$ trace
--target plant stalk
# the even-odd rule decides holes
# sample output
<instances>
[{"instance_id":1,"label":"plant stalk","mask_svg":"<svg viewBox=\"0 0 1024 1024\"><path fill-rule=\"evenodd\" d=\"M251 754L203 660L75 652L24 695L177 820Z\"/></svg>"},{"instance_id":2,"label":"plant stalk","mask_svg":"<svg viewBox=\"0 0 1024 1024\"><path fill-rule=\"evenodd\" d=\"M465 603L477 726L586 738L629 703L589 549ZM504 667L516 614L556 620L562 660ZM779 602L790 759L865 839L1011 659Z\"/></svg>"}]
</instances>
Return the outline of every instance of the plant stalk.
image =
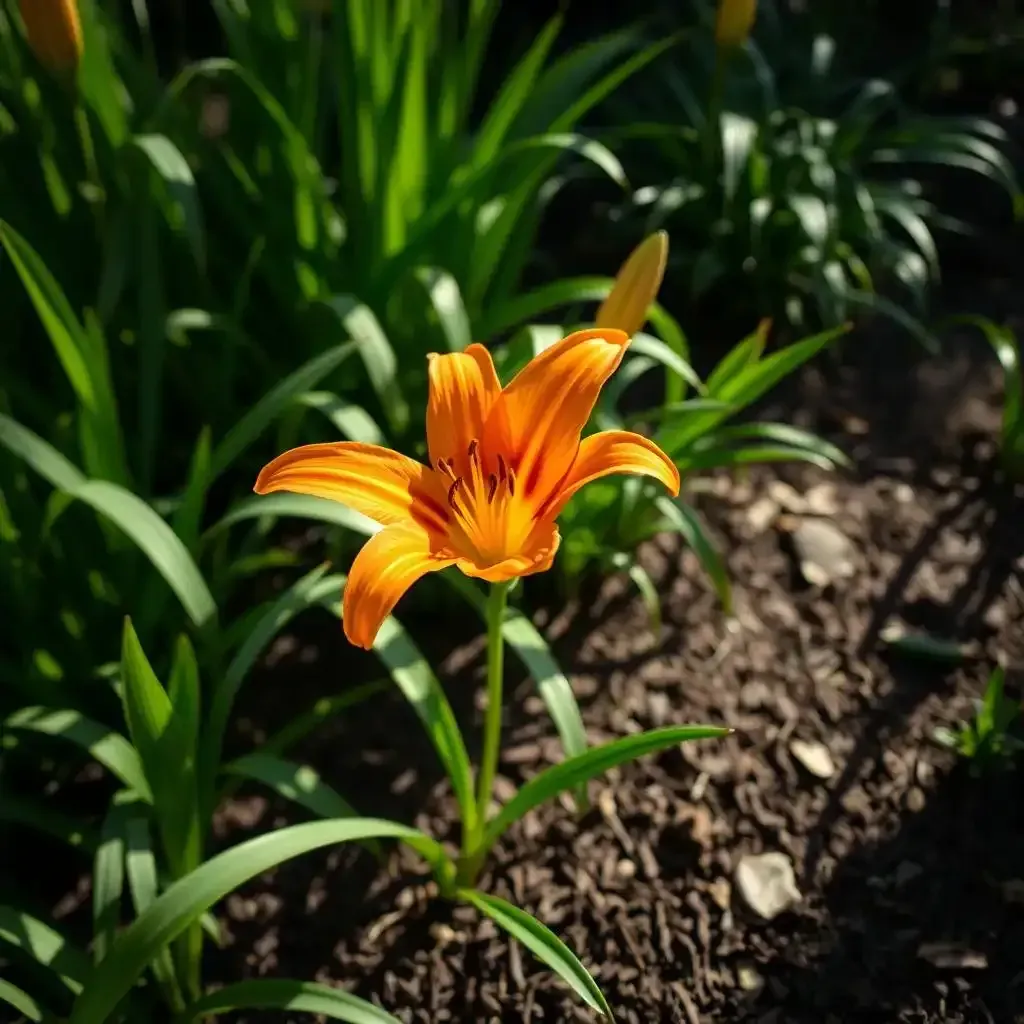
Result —
<instances>
[{"instance_id":1,"label":"plant stalk","mask_svg":"<svg viewBox=\"0 0 1024 1024\"><path fill-rule=\"evenodd\" d=\"M493 786L500 750L502 717L504 645L502 630L507 602L509 582L492 584L488 600L486 615L488 641L487 652L487 706L485 714L483 750L478 787L477 820L479 831L483 832L492 797Z\"/></svg>"},{"instance_id":2,"label":"plant stalk","mask_svg":"<svg viewBox=\"0 0 1024 1024\"><path fill-rule=\"evenodd\" d=\"M470 887L474 884L485 854L482 844L491 802L500 749L503 701L504 642L502 633L510 582L491 584L486 610L487 640L487 703L484 725L484 734L477 794L477 811L475 827L464 834L462 855L459 860L458 881L460 885Z\"/></svg>"}]
</instances>

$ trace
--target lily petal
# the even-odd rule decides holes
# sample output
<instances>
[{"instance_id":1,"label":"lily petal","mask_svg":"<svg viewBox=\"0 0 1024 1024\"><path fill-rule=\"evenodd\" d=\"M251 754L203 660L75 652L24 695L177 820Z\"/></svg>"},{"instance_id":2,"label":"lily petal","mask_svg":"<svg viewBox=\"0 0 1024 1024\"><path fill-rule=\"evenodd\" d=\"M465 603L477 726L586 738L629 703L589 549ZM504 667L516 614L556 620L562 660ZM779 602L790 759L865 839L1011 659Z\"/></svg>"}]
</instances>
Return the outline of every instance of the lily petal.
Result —
<instances>
[{"instance_id":1,"label":"lily petal","mask_svg":"<svg viewBox=\"0 0 1024 1024\"><path fill-rule=\"evenodd\" d=\"M612 430L597 433L586 438L581 442L577 459L542 514L553 517L558 515L572 496L584 485L605 476L615 474L629 474L653 477L662 483L673 497L679 494L680 482L679 470L669 457L651 440L635 432Z\"/></svg>"},{"instance_id":2,"label":"lily petal","mask_svg":"<svg viewBox=\"0 0 1024 1024\"><path fill-rule=\"evenodd\" d=\"M365 649L371 649L381 625L409 587L427 572L437 571L453 564L456 559L439 557L428 532L412 523L400 523L389 526L369 539L353 561L343 595L343 626L346 636L351 643Z\"/></svg>"},{"instance_id":3,"label":"lily petal","mask_svg":"<svg viewBox=\"0 0 1024 1024\"><path fill-rule=\"evenodd\" d=\"M259 474L254 489L258 494L285 491L330 499L344 504L385 526L397 523L413 521L437 533L445 531L448 515L445 500L431 471L416 461L385 447L354 442L309 444L289 450L268 463Z\"/></svg>"},{"instance_id":4,"label":"lily petal","mask_svg":"<svg viewBox=\"0 0 1024 1024\"><path fill-rule=\"evenodd\" d=\"M467 449L472 440L481 438L484 425L501 388L489 351L482 345L473 343L462 352L443 354L429 354L428 359L429 393L426 421L427 444L431 462L436 466L439 459L455 459L460 475L466 471L462 463L467 457Z\"/></svg>"},{"instance_id":5,"label":"lily petal","mask_svg":"<svg viewBox=\"0 0 1024 1024\"><path fill-rule=\"evenodd\" d=\"M464 574L492 583L503 582L516 578L546 571L551 568L560 543L560 535L552 517L536 526L522 552L494 564L483 566L469 559L459 558L457 562L458 567Z\"/></svg>"},{"instance_id":6,"label":"lily petal","mask_svg":"<svg viewBox=\"0 0 1024 1024\"><path fill-rule=\"evenodd\" d=\"M582 433L603 385L620 364L630 338L624 331L605 328L575 332L541 352L512 380L495 403L484 430L484 450L504 453L517 474L517 487L523 487L525 495L541 505L572 466Z\"/></svg>"},{"instance_id":7,"label":"lily petal","mask_svg":"<svg viewBox=\"0 0 1024 1024\"><path fill-rule=\"evenodd\" d=\"M595 322L598 327L618 328L633 337L646 323L648 309L658 293L666 267L668 251L668 234L664 231L659 231L649 236L634 249L618 272L612 290L598 310Z\"/></svg>"}]
</instances>

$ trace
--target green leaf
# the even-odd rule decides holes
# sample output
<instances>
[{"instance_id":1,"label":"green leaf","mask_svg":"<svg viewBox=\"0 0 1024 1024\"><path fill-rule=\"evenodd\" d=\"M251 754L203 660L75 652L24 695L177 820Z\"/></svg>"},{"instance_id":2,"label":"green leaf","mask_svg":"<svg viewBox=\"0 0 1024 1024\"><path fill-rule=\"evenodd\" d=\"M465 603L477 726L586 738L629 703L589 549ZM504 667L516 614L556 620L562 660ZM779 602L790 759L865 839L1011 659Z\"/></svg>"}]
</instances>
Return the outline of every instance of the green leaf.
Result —
<instances>
[{"instance_id":1,"label":"green leaf","mask_svg":"<svg viewBox=\"0 0 1024 1024\"><path fill-rule=\"evenodd\" d=\"M718 395L727 382L759 362L766 344L770 325L768 321L763 321L758 329L740 342L723 357L708 377L706 383L708 394Z\"/></svg>"},{"instance_id":2,"label":"green leaf","mask_svg":"<svg viewBox=\"0 0 1024 1024\"><path fill-rule=\"evenodd\" d=\"M352 295L334 295L323 302L324 307L337 319L354 344L363 362L372 386L392 430L400 434L408 425L409 409L401 390L397 358L391 344L373 311Z\"/></svg>"},{"instance_id":3,"label":"green leaf","mask_svg":"<svg viewBox=\"0 0 1024 1024\"><path fill-rule=\"evenodd\" d=\"M182 228L187 237L197 264L201 269L205 264L205 244L202 218L196 183L189 164L177 146L166 136L158 134L135 135L133 142L146 156L155 171L164 182L171 200L174 205L176 222L172 226Z\"/></svg>"},{"instance_id":4,"label":"green leaf","mask_svg":"<svg viewBox=\"0 0 1024 1024\"><path fill-rule=\"evenodd\" d=\"M543 637L530 620L517 609L507 606L502 630L502 638L515 652L535 682L557 730L566 756L573 756L587 750L587 737L579 707L569 681L558 665ZM443 578L471 604L483 619L486 614L486 598L477 585L456 570L443 573ZM585 809L587 805L586 787L580 787L575 795L578 808Z\"/></svg>"},{"instance_id":5,"label":"green leaf","mask_svg":"<svg viewBox=\"0 0 1024 1024\"><path fill-rule=\"evenodd\" d=\"M48 924L10 906L0 905L0 942L4 942L21 950L34 960L53 971L68 989L75 993L80 992L90 972L90 961L84 952L71 944L67 939Z\"/></svg>"},{"instance_id":6,"label":"green leaf","mask_svg":"<svg viewBox=\"0 0 1024 1024\"><path fill-rule=\"evenodd\" d=\"M724 467L733 468L755 464L795 462L805 462L826 471L834 470L835 463L814 449L779 444L775 445L752 445L744 447L705 447L675 459L682 472L692 472Z\"/></svg>"},{"instance_id":7,"label":"green leaf","mask_svg":"<svg viewBox=\"0 0 1024 1024\"><path fill-rule=\"evenodd\" d=\"M832 342L850 330L849 325L840 325L790 345L723 381L718 392L711 396L743 407L758 399L777 383L816 355Z\"/></svg>"},{"instance_id":8,"label":"green leaf","mask_svg":"<svg viewBox=\"0 0 1024 1024\"><path fill-rule=\"evenodd\" d=\"M24 730L64 739L82 748L139 796L142 800L151 801L152 795L137 752L123 736L107 727L70 709L52 709L41 707L26 707L15 712L6 719L5 726L7 730Z\"/></svg>"},{"instance_id":9,"label":"green leaf","mask_svg":"<svg viewBox=\"0 0 1024 1024\"><path fill-rule=\"evenodd\" d=\"M340 435L350 440L370 444L384 444L385 438L378 425L364 408L344 400L332 392L317 391L304 393L298 397L297 402L304 407L316 410L328 418Z\"/></svg>"},{"instance_id":10,"label":"green leaf","mask_svg":"<svg viewBox=\"0 0 1024 1024\"><path fill-rule=\"evenodd\" d=\"M640 332L633 336L630 349L633 353L653 359L700 393L704 393L706 389L696 372L684 358L663 341L649 334Z\"/></svg>"},{"instance_id":11,"label":"green leaf","mask_svg":"<svg viewBox=\"0 0 1024 1024\"><path fill-rule=\"evenodd\" d=\"M93 111L106 136L109 150L115 153L126 139L128 128L128 116L132 104L126 101L125 83L118 75L111 52L109 20L96 3L80 4L83 39L83 54L77 77L77 84L83 98L82 115L84 119L86 109Z\"/></svg>"},{"instance_id":12,"label":"green leaf","mask_svg":"<svg viewBox=\"0 0 1024 1024\"><path fill-rule=\"evenodd\" d=\"M551 18L536 36L527 51L504 81L498 93L488 107L487 112L474 139L472 162L474 167L484 167L497 159L501 148L516 120L530 100L549 54L563 23L563 18L560 14Z\"/></svg>"},{"instance_id":13,"label":"green leaf","mask_svg":"<svg viewBox=\"0 0 1024 1024\"><path fill-rule=\"evenodd\" d=\"M310 251L317 245L319 224L317 214L318 201L323 193L322 173L302 134L290 120L285 110L274 96L255 75L232 59L212 58L193 62L181 71L164 92L161 102L162 107L153 118L153 122L159 124L167 117L171 119L183 93L196 79L232 76L247 88L270 123L280 135L278 154L288 166L292 180L294 197L293 210L294 235L300 251Z\"/></svg>"},{"instance_id":14,"label":"green leaf","mask_svg":"<svg viewBox=\"0 0 1024 1024\"><path fill-rule=\"evenodd\" d=\"M463 829L475 828L476 812L473 789L473 775L464 741L448 699L428 663L396 618L389 616L382 625L374 641L373 649L390 671L392 678L402 691L427 731L451 782L452 788L460 808Z\"/></svg>"},{"instance_id":15,"label":"green leaf","mask_svg":"<svg viewBox=\"0 0 1024 1024\"><path fill-rule=\"evenodd\" d=\"M1002 438L1002 454L1008 470L1015 477L1024 475L1024 359L1021 354L1021 349L1012 330L982 317L974 316L957 316L951 322L975 327L983 333L999 361L1004 373L1004 396Z\"/></svg>"},{"instance_id":16,"label":"green leaf","mask_svg":"<svg viewBox=\"0 0 1024 1024\"><path fill-rule=\"evenodd\" d=\"M456 279L449 272L432 267L420 267L415 270L415 277L426 293L431 306L436 316L449 352L463 351L473 340L470 323Z\"/></svg>"},{"instance_id":17,"label":"green leaf","mask_svg":"<svg viewBox=\"0 0 1024 1024\"><path fill-rule=\"evenodd\" d=\"M547 927L527 913L500 898L474 890L459 889L456 897L469 903L526 947L561 978L592 1008L610 1019L614 1015L596 982L572 951Z\"/></svg>"},{"instance_id":18,"label":"green leaf","mask_svg":"<svg viewBox=\"0 0 1024 1024\"><path fill-rule=\"evenodd\" d=\"M388 690L391 684L390 679L383 678L355 686L342 693L318 699L309 711L296 717L266 740L262 745L262 752L266 753L281 754L318 727L343 711Z\"/></svg>"},{"instance_id":19,"label":"green leaf","mask_svg":"<svg viewBox=\"0 0 1024 1024\"><path fill-rule=\"evenodd\" d=\"M812 461L826 469L849 466L849 460L838 447L807 431L786 424L770 423L740 424L717 428L695 441L687 453L676 461L683 474L696 463L701 455L714 450L731 451L737 455L742 455L743 448L750 443L770 445L796 452L803 451L805 460Z\"/></svg>"},{"instance_id":20,"label":"green leaf","mask_svg":"<svg viewBox=\"0 0 1024 1024\"><path fill-rule=\"evenodd\" d=\"M483 843L484 849L489 849L508 827L519 820L532 809L562 793L587 781L622 763L687 742L700 739L719 738L731 731L720 727L702 726L673 726L632 735L590 748L585 752L546 769L530 779L487 825Z\"/></svg>"},{"instance_id":21,"label":"green leaf","mask_svg":"<svg viewBox=\"0 0 1024 1024\"><path fill-rule=\"evenodd\" d=\"M241 418L216 447L211 458L210 477L211 482L228 468L268 427L301 394L316 386L357 350L353 343L345 343L329 349L310 360L271 389Z\"/></svg>"},{"instance_id":22,"label":"green leaf","mask_svg":"<svg viewBox=\"0 0 1024 1024\"><path fill-rule=\"evenodd\" d=\"M174 513L171 520L172 529L191 553L197 554L204 507L208 488L211 481L211 433L207 426L201 432L192 456L187 483L180 503Z\"/></svg>"},{"instance_id":23,"label":"green leaf","mask_svg":"<svg viewBox=\"0 0 1024 1024\"><path fill-rule=\"evenodd\" d=\"M897 303L877 293L851 288L843 292L843 300L851 305L862 307L872 314L884 316L900 326L915 338L930 355L937 355L940 351L940 345L933 333L918 319Z\"/></svg>"},{"instance_id":24,"label":"green leaf","mask_svg":"<svg viewBox=\"0 0 1024 1024\"><path fill-rule=\"evenodd\" d=\"M195 625L202 626L216 617L216 604L202 575L184 543L148 503L118 484L103 480L87 480L66 493L70 497L84 502L124 532L148 558L176 595Z\"/></svg>"},{"instance_id":25,"label":"green leaf","mask_svg":"<svg viewBox=\"0 0 1024 1024\"><path fill-rule=\"evenodd\" d=\"M126 817L129 809L118 803L114 803L105 819L100 842L95 855L92 882L92 895L95 961L99 963L107 954L115 938L120 922L120 912L124 885Z\"/></svg>"},{"instance_id":26,"label":"green leaf","mask_svg":"<svg viewBox=\"0 0 1024 1024\"><path fill-rule=\"evenodd\" d=\"M6 415L0 414L0 443L15 455L23 460L37 473L58 489L71 492L87 480L80 470L51 445L34 433Z\"/></svg>"},{"instance_id":27,"label":"green leaf","mask_svg":"<svg viewBox=\"0 0 1024 1024\"><path fill-rule=\"evenodd\" d=\"M198 796L190 741L185 732L185 719L176 714L167 693L155 675L134 631L130 619L126 618L123 633L121 668L123 706L133 743L138 752L153 793L157 818L171 870L176 876L186 872L190 852L196 841L196 808ZM195 709L186 709L185 715L193 714Z\"/></svg>"},{"instance_id":28,"label":"green leaf","mask_svg":"<svg viewBox=\"0 0 1024 1024\"><path fill-rule=\"evenodd\" d=\"M759 134L758 124L748 117L729 111L724 111L720 119L721 140L723 159L723 185L726 201L730 203L735 197L744 171L747 167Z\"/></svg>"},{"instance_id":29,"label":"green leaf","mask_svg":"<svg viewBox=\"0 0 1024 1024\"><path fill-rule=\"evenodd\" d=\"M236 523L256 518L271 517L287 517L308 519L347 529L368 536L382 528L372 520L340 503L329 499L307 495L278 492L266 495L250 497L234 505L224 517L208 531L210 535Z\"/></svg>"},{"instance_id":30,"label":"green leaf","mask_svg":"<svg viewBox=\"0 0 1024 1024\"><path fill-rule=\"evenodd\" d=\"M85 327L80 323L65 295L41 259L27 242L7 225L0 221L0 239L13 263L75 392L81 407L80 431L85 466L90 474L127 484L128 478L116 401L111 380L106 346L99 323L87 314Z\"/></svg>"},{"instance_id":31,"label":"green leaf","mask_svg":"<svg viewBox=\"0 0 1024 1024\"><path fill-rule=\"evenodd\" d=\"M508 301L485 313L479 331L481 336L489 338L555 310L584 303L597 303L606 299L614 284L614 278L593 276L564 279L549 283Z\"/></svg>"},{"instance_id":32,"label":"green leaf","mask_svg":"<svg viewBox=\"0 0 1024 1024\"><path fill-rule=\"evenodd\" d=\"M351 1024L398 1024L397 1020L382 1009L341 989L314 982L282 979L255 979L226 986L205 996L190 1006L178 1019L177 1024L184 1024L206 1016L237 1010L257 1009L270 1010L288 1010L319 1015Z\"/></svg>"},{"instance_id":33,"label":"green leaf","mask_svg":"<svg viewBox=\"0 0 1024 1024\"><path fill-rule=\"evenodd\" d=\"M0 821L8 824L23 825L56 838L70 847L90 854L94 853L97 845L96 830L86 822L47 805L42 805L32 800L22 799L9 795L0 796ZM14 738L8 735L8 741Z\"/></svg>"},{"instance_id":34,"label":"green leaf","mask_svg":"<svg viewBox=\"0 0 1024 1024\"><path fill-rule=\"evenodd\" d=\"M764 359L750 362L742 369L737 365L733 373L718 375L715 389L708 389L708 397L725 402L731 407L732 412L704 412L684 417L677 423L669 424L658 436L658 443L674 458L696 440L734 412L741 411L756 401L781 380L823 350L826 346L849 330L849 325L841 325L792 344Z\"/></svg>"},{"instance_id":35,"label":"green leaf","mask_svg":"<svg viewBox=\"0 0 1024 1024\"><path fill-rule=\"evenodd\" d=\"M0 1002L5 1003L13 1008L29 1020L35 1022L43 1022L46 1013L34 999L21 989L6 980L0 979Z\"/></svg>"},{"instance_id":36,"label":"green leaf","mask_svg":"<svg viewBox=\"0 0 1024 1024\"><path fill-rule=\"evenodd\" d=\"M88 346L83 336L84 332L64 293L36 252L25 239L6 223L0 221L0 240L13 263L64 369L66 375L82 405L92 411L98 410L98 399L91 370L87 360Z\"/></svg>"},{"instance_id":37,"label":"green leaf","mask_svg":"<svg viewBox=\"0 0 1024 1024\"><path fill-rule=\"evenodd\" d=\"M647 612L651 630L657 640L660 636L662 629L662 621L660 599L657 589L648 572L630 556L625 568L630 579L636 587L644 603Z\"/></svg>"},{"instance_id":38,"label":"green leaf","mask_svg":"<svg viewBox=\"0 0 1024 1024\"><path fill-rule=\"evenodd\" d=\"M132 816L125 821L125 835L126 841L125 866L136 918L144 914L158 897L159 890L157 866L148 823L144 817ZM150 966L157 981L163 990L170 1007L180 1010L184 1003L170 946L164 946L155 956ZM198 923L194 922L185 933L190 943L189 953L196 958L201 954L202 934Z\"/></svg>"},{"instance_id":39,"label":"green leaf","mask_svg":"<svg viewBox=\"0 0 1024 1024\"><path fill-rule=\"evenodd\" d=\"M200 731L201 713L201 704L199 670L196 654L190 641L186 635L180 635L176 645L168 685L168 697L174 716L178 722L183 745L183 761L180 767L186 773L194 772Z\"/></svg>"},{"instance_id":40,"label":"green leaf","mask_svg":"<svg viewBox=\"0 0 1024 1024\"><path fill-rule=\"evenodd\" d=\"M260 752L246 755L231 762L224 767L225 772L260 782L285 798L305 808L321 818L345 818L358 816L352 806L329 785L322 780L317 772L309 766L288 761L282 758Z\"/></svg>"},{"instance_id":41,"label":"green leaf","mask_svg":"<svg viewBox=\"0 0 1024 1024\"><path fill-rule=\"evenodd\" d=\"M220 762L223 740L236 696L254 663L267 646L297 614L330 598L336 599L343 587L344 577L340 575L325 576L327 565L316 568L294 583L267 607L235 654L220 680L214 684L202 746L200 773L205 813L213 812L210 803Z\"/></svg>"},{"instance_id":42,"label":"green leaf","mask_svg":"<svg viewBox=\"0 0 1024 1024\"><path fill-rule=\"evenodd\" d=\"M667 527L679 533L696 555L703 569L707 573L727 615L732 615L732 597L731 586L724 561L710 539L706 526L695 510L684 502L661 495L655 499L656 507L665 519Z\"/></svg>"},{"instance_id":43,"label":"green leaf","mask_svg":"<svg viewBox=\"0 0 1024 1024\"><path fill-rule=\"evenodd\" d=\"M206 910L230 892L268 870L305 853L331 845L369 838L394 838L405 842L441 871L449 863L442 846L417 830L379 819L348 819L297 824L244 842L216 856L168 888L154 903L122 933L106 958L92 973L85 989L74 1004L68 1024L106 1024L123 996L128 993L153 957L180 934Z\"/></svg>"}]
</instances>

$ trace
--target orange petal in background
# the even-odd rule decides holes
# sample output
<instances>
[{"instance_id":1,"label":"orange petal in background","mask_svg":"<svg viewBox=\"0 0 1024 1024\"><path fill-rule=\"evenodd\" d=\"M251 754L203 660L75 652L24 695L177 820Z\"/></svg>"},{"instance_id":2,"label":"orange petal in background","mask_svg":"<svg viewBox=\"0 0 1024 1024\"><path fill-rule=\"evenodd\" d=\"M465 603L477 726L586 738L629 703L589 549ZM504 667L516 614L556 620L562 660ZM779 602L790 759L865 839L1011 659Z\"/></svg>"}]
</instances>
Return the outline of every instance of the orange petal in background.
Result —
<instances>
[{"instance_id":1,"label":"orange petal in background","mask_svg":"<svg viewBox=\"0 0 1024 1024\"><path fill-rule=\"evenodd\" d=\"M444 531L448 516L444 496L439 490L430 470L414 460L384 447L353 442L308 445L289 450L268 463L259 474L254 490L259 494L281 491L311 495L340 502L385 526L414 520L435 531Z\"/></svg>"},{"instance_id":2,"label":"orange petal in background","mask_svg":"<svg viewBox=\"0 0 1024 1024\"><path fill-rule=\"evenodd\" d=\"M458 475L464 475L467 468L463 465L470 441L482 438L484 424L501 388L489 351L482 345L473 343L464 352L428 355L429 393L426 420L427 445L431 463L436 466L438 460L454 458Z\"/></svg>"},{"instance_id":3,"label":"orange petal in background","mask_svg":"<svg viewBox=\"0 0 1024 1024\"><path fill-rule=\"evenodd\" d=\"M589 418L602 387L620 363L629 341L627 333L611 329L592 329L575 332L540 353L509 383L495 404L485 428L485 450L504 453L516 470L518 486L522 486L527 497L536 495L539 502L546 498L569 469L575 457L581 433Z\"/></svg>"},{"instance_id":4,"label":"orange petal in background","mask_svg":"<svg viewBox=\"0 0 1024 1024\"><path fill-rule=\"evenodd\" d=\"M659 231L649 236L634 249L618 272L612 290L599 308L595 321L596 327L621 329L633 337L646 323L648 309L656 297L662 281L668 257L668 234L664 231Z\"/></svg>"},{"instance_id":5,"label":"orange petal in background","mask_svg":"<svg viewBox=\"0 0 1024 1024\"><path fill-rule=\"evenodd\" d=\"M653 477L663 484L673 497L679 494L680 474L674 463L653 441L636 433L625 431L603 431L583 439L575 462L542 514L556 517L568 501L581 487L592 481L611 474L629 474Z\"/></svg>"},{"instance_id":6,"label":"orange petal in background","mask_svg":"<svg viewBox=\"0 0 1024 1024\"><path fill-rule=\"evenodd\" d=\"M412 523L390 525L369 539L353 561L343 595L343 626L346 636L351 643L365 649L371 648L382 623L408 588L426 573L446 568L454 563L455 559L439 557L433 553L432 541L429 533Z\"/></svg>"}]
</instances>

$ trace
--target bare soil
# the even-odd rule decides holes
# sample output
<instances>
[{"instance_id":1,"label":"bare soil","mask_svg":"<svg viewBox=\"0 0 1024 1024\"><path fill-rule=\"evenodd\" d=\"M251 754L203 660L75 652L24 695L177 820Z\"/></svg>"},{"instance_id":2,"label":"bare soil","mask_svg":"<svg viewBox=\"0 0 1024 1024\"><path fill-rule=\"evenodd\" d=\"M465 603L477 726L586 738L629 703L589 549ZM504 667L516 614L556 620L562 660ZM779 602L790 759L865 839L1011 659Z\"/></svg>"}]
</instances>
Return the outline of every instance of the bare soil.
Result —
<instances>
[{"instance_id":1,"label":"bare soil","mask_svg":"<svg viewBox=\"0 0 1024 1024\"><path fill-rule=\"evenodd\" d=\"M621 1022L809 1022L1007 1023L1024 1018L1024 774L1012 769L976 775L932 739L935 728L964 722L998 657L1009 663L1008 686L1019 695L1024 674L1024 493L1001 479L995 459L999 383L974 341L956 341L940 360L894 359L891 339L866 350L858 336L839 363L806 374L775 413L840 442L856 466L847 476L777 467L692 481L691 495L725 551L735 588L734 614L727 617L690 552L666 537L641 553L663 596L664 630L655 638L640 601L616 578L566 607L540 582L526 589L533 612L569 673L593 742L668 723L719 722L736 730L727 740L695 744L617 770L592 787L593 809L578 818L566 801L531 815L500 844L480 884L542 918L592 967ZM380 867L365 853L344 849L291 862L227 900L221 909L232 942L209 964L214 977L295 976L346 985L409 1023L583 1021L594 1017L528 953L466 908L439 902L416 859L396 849ZM364 812L412 822L441 838L456 840L454 804L423 731L398 695L386 694L343 714L296 752ZM277 646L244 696L239 738L249 744L302 706L380 671L347 648L337 624L319 618ZM400 616L437 666L468 735L478 733L483 640L470 613L425 615L429 592ZM561 755L536 691L511 659L501 796ZM740 858L770 850L791 858L801 898L769 922L743 906L734 877ZM793 555L792 528L813 513L824 514L852 543L852 574L829 585L807 584ZM218 819L224 844L296 818L293 809L243 790ZM892 621L965 643L969 656L953 666L891 652L878 635ZM793 741L824 745L835 767L828 779L811 775L793 754ZM245 1021L301 1019L280 1013Z\"/></svg>"}]
</instances>

